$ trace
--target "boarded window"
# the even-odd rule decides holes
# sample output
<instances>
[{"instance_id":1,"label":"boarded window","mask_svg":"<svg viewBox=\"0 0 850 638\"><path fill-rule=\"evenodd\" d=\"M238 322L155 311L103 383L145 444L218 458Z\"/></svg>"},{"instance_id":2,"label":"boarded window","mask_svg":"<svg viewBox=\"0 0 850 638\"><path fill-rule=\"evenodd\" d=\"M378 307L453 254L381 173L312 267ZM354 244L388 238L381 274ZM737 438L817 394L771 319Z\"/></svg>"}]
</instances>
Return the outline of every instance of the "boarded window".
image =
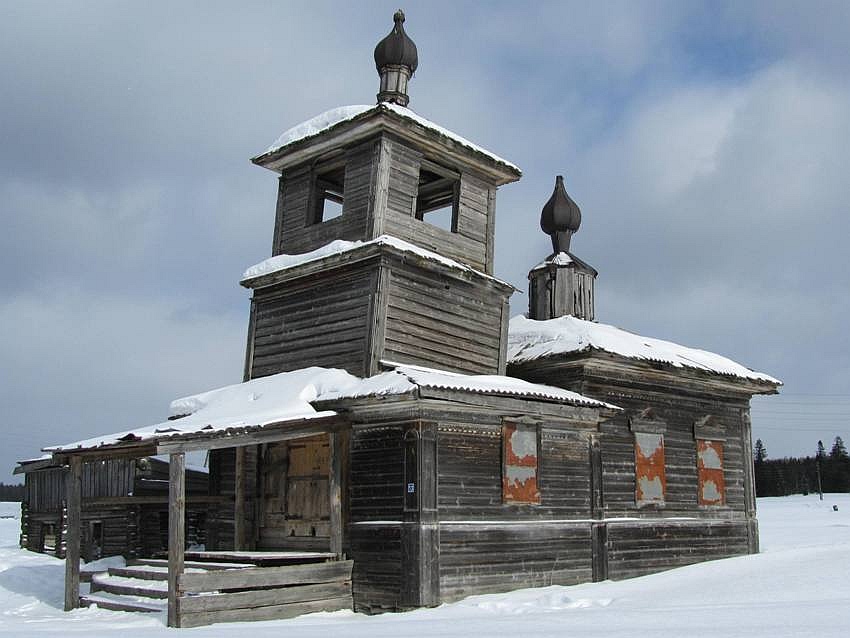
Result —
<instances>
[{"instance_id":1,"label":"boarded window","mask_svg":"<svg viewBox=\"0 0 850 638\"><path fill-rule=\"evenodd\" d=\"M723 442L703 439L697 439L698 489L698 499L700 505L723 505L725 501L725 484L723 472Z\"/></svg>"},{"instance_id":2,"label":"boarded window","mask_svg":"<svg viewBox=\"0 0 850 638\"><path fill-rule=\"evenodd\" d=\"M663 434L635 432L635 468L636 490L636 502L638 506L649 505L663 505L665 501L666 483Z\"/></svg>"},{"instance_id":3,"label":"boarded window","mask_svg":"<svg viewBox=\"0 0 850 638\"><path fill-rule=\"evenodd\" d=\"M514 423L506 423L503 427L503 466L502 471L503 503L516 503L539 504L541 499L538 487L538 444L537 427L533 425Z\"/></svg>"}]
</instances>

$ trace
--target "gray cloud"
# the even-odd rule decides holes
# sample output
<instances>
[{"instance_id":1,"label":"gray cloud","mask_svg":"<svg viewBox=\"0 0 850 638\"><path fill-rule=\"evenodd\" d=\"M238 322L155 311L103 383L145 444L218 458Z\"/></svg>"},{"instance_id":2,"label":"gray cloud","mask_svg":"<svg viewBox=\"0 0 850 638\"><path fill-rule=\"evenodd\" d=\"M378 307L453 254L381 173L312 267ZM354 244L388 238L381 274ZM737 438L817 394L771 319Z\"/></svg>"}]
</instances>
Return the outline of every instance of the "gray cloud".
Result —
<instances>
[{"instance_id":1,"label":"gray cloud","mask_svg":"<svg viewBox=\"0 0 850 638\"><path fill-rule=\"evenodd\" d=\"M558 172L585 213L574 249L599 269L599 319L636 331L718 351L785 379L789 396L822 393L849 396L848 349L841 318L850 310L844 252L848 123L850 114L845 43L850 24L846 3L820 4L818 12L793 3L683 5L677 2L486 4L439 3L406 7L408 30L419 45L421 65L410 87L414 109L522 166L525 178L500 190L497 218L497 274L524 288L525 273L549 251L537 219ZM378 83L370 53L389 28L394 5L384 2L361 4L204 3L202 8L187 3L9 3L0 8L0 207L5 232L0 237L0 310L4 447L0 467L37 452L40 446L160 420L173 397L240 379L248 296L236 283L243 268L269 255L276 187L274 176L248 163L286 128L334 105L373 102ZM755 426L773 455L810 452L812 440L850 433L823 417L793 433L773 407L757 408ZM522 312L527 298L517 294L513 311Z\"/></svg>"}]
</instances>

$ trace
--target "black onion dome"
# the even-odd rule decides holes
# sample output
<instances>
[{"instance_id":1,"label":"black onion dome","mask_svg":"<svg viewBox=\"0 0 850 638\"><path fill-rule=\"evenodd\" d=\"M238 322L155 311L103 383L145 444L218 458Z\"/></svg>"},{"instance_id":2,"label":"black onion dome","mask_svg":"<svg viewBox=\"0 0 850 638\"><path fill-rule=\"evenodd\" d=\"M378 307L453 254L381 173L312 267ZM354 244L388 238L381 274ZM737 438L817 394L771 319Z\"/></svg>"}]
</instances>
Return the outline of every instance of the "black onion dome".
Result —
<instances>
[{"instance_id":1,"label":"black onion dome","mask_svg":"<svg viewBox=\"0 0 850 638\"><path fill-rule=\"evenodd\" d=\"M541 215L541 227L545 233L550 235L554 233L567 231L574 233L579 229L581 222L581 213L578 205L570 198L565 189L563 176L558 175L556 179L555 188L550 198L544 206Z\"/></svg>"},{"instance_id":2,"label":"black onion dome","mask_svg":"<svg viewBox=\"0 0 850 638\"><path fill-rule=\"evenodd\" d=\"M391 32L377 44L374 53L374 58L377 70L380 74L382 68L393 65L404 66L408 67L413 75L418 65L418 55L416 45L404 31L403 24L405 17L402 10L398 10L394 15L394 26Z\"/></svg>"},{"instance_id":3,"label":"black onion dome","mask_svg":"<svg viewBox=\"0 0 850 638\"><path fill-rule=\"evenodd\" d=\"M569 196L564 188L563 176L558 175L556 179L555 188L550 198L544 206L542 211L540 224L543 231L551 237L554 254L562 252L569 253L571 236L579 229L581 222L581 213L579 207Z\"/></svg>"}]
</instances>

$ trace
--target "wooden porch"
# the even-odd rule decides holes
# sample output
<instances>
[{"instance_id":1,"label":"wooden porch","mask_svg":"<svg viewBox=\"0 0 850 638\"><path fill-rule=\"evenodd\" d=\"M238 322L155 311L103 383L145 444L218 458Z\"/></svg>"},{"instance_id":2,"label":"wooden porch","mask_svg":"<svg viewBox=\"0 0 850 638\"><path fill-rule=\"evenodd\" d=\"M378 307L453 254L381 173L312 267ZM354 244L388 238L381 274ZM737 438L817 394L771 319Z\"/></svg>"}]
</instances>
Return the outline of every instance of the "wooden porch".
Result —
<instances>
[{"instance_id":1,"label":"wooden porch","mask_svg":"<svg viewBox=\"0 0 850 638\"><path fill-rule=\"evenodd\" d=\"M111 568L108 572L92 576L92 593L80 597L81 480L83 459L141 456L151 454L150 445L131 445L113 449L62 454L68 465L65 611L94 604L105 608L141 611L167 611L167 622L169 627L190 627L222 622L289 618L306 613L353 608L351 581L353 565L343 554L342 479L342 458L347 439L346 422L335 416L296 422L285 422L228 434L174 437L157 443L155 454L169 454L168 560L151 559L131 561L126 568ZM185 453L197 450L236 448L237 467L248 446L310 438L318 435L327 436L327 501L329 508L327 551L249 551L240 524L234 531L234 549L230 551L186 551L186 486ZM245 497L238 474L233 508L241 513ZM130 602L115 597L123 595L137 598Z\"/></svg>"},{"instance_id":2,"label":"wooden porch","mask_svg":"<svg viewBox=\"0 0 850 638\"><path fill-rule=\"evenodd\" d=\"M179 578L175 613L170 610L167 560L141 559L133 561L125 567L115 567L91 577L91 592L80 597L81 606L97 605L102 608L122 611L149 612L169 611L169 618L174 617L176 627L192 627L222 622L281 619L308 613L352 608L351 577L353 561L338 560L332 555L305 556L298 552L226 552L235 556L218 556L227 560L196 560L184 562L184 572Z\"/></svg>"}]
</instances>

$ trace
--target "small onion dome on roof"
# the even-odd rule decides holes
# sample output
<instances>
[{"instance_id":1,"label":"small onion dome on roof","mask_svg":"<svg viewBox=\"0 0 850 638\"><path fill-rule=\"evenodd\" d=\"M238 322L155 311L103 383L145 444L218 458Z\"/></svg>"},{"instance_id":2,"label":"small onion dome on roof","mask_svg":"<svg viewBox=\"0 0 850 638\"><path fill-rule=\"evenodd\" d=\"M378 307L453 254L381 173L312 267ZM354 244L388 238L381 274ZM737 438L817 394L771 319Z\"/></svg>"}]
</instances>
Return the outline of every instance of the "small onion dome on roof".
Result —
<instances>
[{"instance_id":1,"label":"small onion dome on roof","mask_svg":"<svg viewBox=\"0 0 850 638\"><path fill-rule=\"evenodd\" d=\"M556 179L554 191L542 210L540 225L543 231L552 237L553 249L555 253L563 252L568 254L571 236L579 229L581 222L581 213L578 205L570 198L565 189L563 176L559 175Z\"/></svg>"},{"instance_id":2,"label":"small onion dome on roof","mask_svg":"<svg viewBox=\"0 0 850 638\"><path fill-rule=\"evenodd\" d=\"M406 34L403 27L405 17L403 11L399 10L394 15L394 26L391 32L379 42L374 51L374 57L377 70L380 76L380 89L377 97L378 103L387 102L406 107L410 101L407 92L408 81L418 67L418 55L416 45Z\"/></svg>"},{"instance_id":3,"label":"small onion dome on roof","mask_svg":"<svg viewBox=\"0 0 850 638\"><path fill-rule=\"evenodd\" d=\"M378 43L374 51L374 60L379 74L384 67L393 65L409 67L411 76L415 71L418 65L418 55L416 45L405 32L403 25L405 18L403 11L399 9L394 15L394 27L388 35Z\"/></svg>"}]
</instances>

